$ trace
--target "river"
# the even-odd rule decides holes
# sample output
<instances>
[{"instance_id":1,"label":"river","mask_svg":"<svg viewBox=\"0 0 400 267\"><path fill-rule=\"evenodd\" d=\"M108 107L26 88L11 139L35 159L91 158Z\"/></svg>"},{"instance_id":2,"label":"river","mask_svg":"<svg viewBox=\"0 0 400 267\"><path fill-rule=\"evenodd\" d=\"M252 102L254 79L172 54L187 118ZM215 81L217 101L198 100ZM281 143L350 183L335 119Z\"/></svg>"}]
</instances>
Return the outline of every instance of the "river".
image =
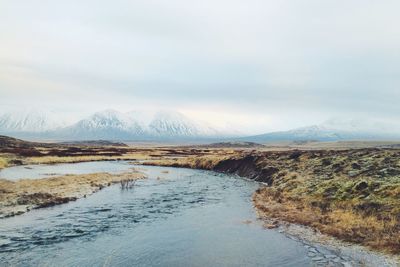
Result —
<instances>
[{"instance_id":1,"label":"river","mask_svg":"<svg viewBox=\"0 0 400 267\"><path fill-rule=\"evenodd\" d=\"M88 197L66 204L31 211L22 215L0 220L0 264L4 266L244 266L313 266L312 260L307 255L307 249L301 242L294 240L275 230L264 229L256 217L251 200L251 194L259 187L257 183L236 177L206 171L144 166L136 166L148 175L148 179L138 181L132 189L122 190L119 185L110 186ZM11 179L24 178L40 178L44 174L59 174L74 169L73 173L84 173L96 171L100 167L105 170L109 164L114 164L110 171L122 171L133 166L122 162L103 162L29 166L18 166L1 174L4 175L13 173Z\"/></svg>"}]
</instances>

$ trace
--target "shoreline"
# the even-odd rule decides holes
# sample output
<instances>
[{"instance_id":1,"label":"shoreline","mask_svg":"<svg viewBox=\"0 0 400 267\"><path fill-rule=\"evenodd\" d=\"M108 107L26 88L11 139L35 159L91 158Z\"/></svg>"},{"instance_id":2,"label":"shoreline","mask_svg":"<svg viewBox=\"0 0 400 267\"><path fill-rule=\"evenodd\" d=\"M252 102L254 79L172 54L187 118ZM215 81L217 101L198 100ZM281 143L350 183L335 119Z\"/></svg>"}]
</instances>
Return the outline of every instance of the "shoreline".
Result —
<instances>
[{"instance_id":1,"label":"shoreline","mask_svg":"<svg viewBox=\"0 0 400 267\"><path fill-rule=\"evenodd\" d=\"M314 229L306 226L269 218L262 215L258 209L254 206L258 218L263 224L265 228L274 229L290 238L302 243L308 252L308 256L317 264L326 264L330 262L341 264L344 266L400 266L400 260L398 256L372 250L360 245L344 242L336 238L322 234ZM72 189L77 187L61 188L57 189L63 193L57 193L53 191L53 197L46 195L47 196L41 204L33 203L15 206L11 206L8 214L4 215L5 208L0 207L0 219L22 214L30 210L62 204L82 198L95 193L107 186L117 183L127 178L136 180L145 178L142 173L135 171L131 172L125 172L120 174L96 173L77 175L66 175L62 176L38 179L28 179L19 181L25 183L33 182L33 184L47 182L66 182L72 179L80 181L90 179L90 187L84 186L77 191ZM99 183L93 184L92 177L102 177ZM0 189L3 181L5 179L0 179ZM132 178L132 174L135 174L135 178ZM6 182L12 182L7 179ZM249 181L246 177L242 177Z\"/></svg>"},{"instance_id":2,"label":"shoreline","mask_svg":"<svg viewBox=\"0 0 400 267\"><path fill-rule=\"evenodd\" d=\"M375 186L374 181L371 177L380 175L385 179L392 179L391 172L398 173L393 161L398 159L395 155L400 155L400 150L393 149L389 150L377 149L359 149L357 150L333 151L326 150L310 151L271 151L267 152L253 151L230 151L224 154L219 151L210 151L208 155L198 154L194 151L189 151L183 155L172 150L167 154L180 156L165 157L161 155L152 157L141 154L141 165L150 165L209 170L222 173L237 175L254 181L263 183L268 190L274 187L283 181L281 185L286 186L295 181L291 188L310 189L305 184L313 180L312 176L319 175L324 179L315 181L317 186L324 185L335 186L350 185L346 179L350 179L351 183L349 188L352 190L362 185L361 189L350 194L357 202L348 202L347 210L341 210L353 215L354 210L348 208L360 203L362 194L370 194L370 185ZM344 251L358 262L369 254L374 254L374 258L380 265L390 261L389 266L400 266L398 253L394 251L390 253L384 251L380 248L371 248L356 239L350 240L355 236L349 235L344 238L340 236L322 234L318 235L320 240L313 239L320 230L311 217L309 222L290 220L277 216L262 216L266 223L275 221L279 221L278 225L272 225L272 229L278 226L278 230L307 242L319 243L328 239L334 240L329 245L334 250ZM329 214L329 203L325 202L333 195L322 198L317 198L319 205L309 205L312 201L296 197L309 196L301 192L294 194L287 194L280 197L273 194L267 197L277 197L286 205L291 205L290 201L297 201L303 207L293 206L293 210L309 209L312 213L316 212L324 218ZM53 161L48 158L37 158L40 164L51 164L93 161L93 158L65 157ZM397 194L398 186L389 183L386 187L391 186L393 194ZM335 181L337 173L335 169L338 164L340 168L339 174L341 180ZM371 168L362 165L366 162L374 165L370 173L366 172ZM121 156L98 160L122 160ZM323 192L331 193L330 187L322 187ZM32 164L32 160L27 159L20 165ZM388 205L384 210L390 207L391 203L397 203L389 199ZM128 160L138 160L132 154ZM333 175L333 177L326 177L327 173ZM259 213L260 209L255 206L255 210ZM282 187L283 193L288 187ZM396 233L390 237L396 239ZM324 209L328 206L328 214ZM337 164L337 159L341 159Z\"/></svg>"},{"instance_id":3,"label":"shoreline","mask_svg":"<svg viewBox=\"0 0 400 267\"><path fill-rule=\"evenodd\" d=\"M313 228L298 224L270 218L264 216L254 207L257 217L262 223L264 228L275 230L283 234L289 238L302 243L307 250L307 254L316 264L320 264L323 266L330 266L328 262L342 264L343 266L372 267L380 266L385 267L395 267L400 266L400 256L374 250L364 246L357 244L346 242L334 237L324 234Z\"/></svg>"},{"instance_id":4,"label":"shoreline","mask_svg":"<svg viewBox=\"0 0 400 267\"><path fill-rule=\"evenodd\" d=\"M107 172L75 175L67 175L37 179L25 179L14 181L4 179L0 179L0 220L4 218L10 217L22 214L34 209L48 207L66 203L88 196L97 192L105 187L110 186L117 183L126 184L132 181L146 178L144 174L133 169L132 171L115 174L105 173Z\"/></svg>"},{"instance_id":5,"label":"shoreline","mask_svg":"<svg viewBox=\"0 0 400 267\"><path fill-rule=\"evenodd\" d=\"M210 170L222 173L237 175L259 182L264 183L263 187L254 193L260 197L258 203L253 202L257 211L262 208L266 211L269 218L310 227L336 239L365 247L372 250L395 256L399 255L400 244L399 225L397 220L399 203L398 196L399 182L397 174L400 170L396 166L398 150L359 149L361 150L331 151L296 151L262 152L238 153L234 156L218 157L203 157L189 156L185 158L174 159L154 160L150 162L144 162L144 165L152 165Z\"/></svg>"}]
</instances>

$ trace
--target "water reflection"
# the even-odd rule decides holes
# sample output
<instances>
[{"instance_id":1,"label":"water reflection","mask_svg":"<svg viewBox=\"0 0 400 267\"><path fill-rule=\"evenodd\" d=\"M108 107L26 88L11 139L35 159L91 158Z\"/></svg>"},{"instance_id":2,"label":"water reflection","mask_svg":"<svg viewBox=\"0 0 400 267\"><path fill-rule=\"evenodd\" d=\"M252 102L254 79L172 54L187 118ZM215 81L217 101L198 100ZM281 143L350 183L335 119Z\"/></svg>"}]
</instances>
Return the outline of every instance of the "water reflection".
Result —
<instances>
[{"instance_id":1,"label":"water reflection","mask_svg":"<svg viewBox=\"0 0 400 267\"><path fill-rule=\"evenodd\" d=\"M264 230L256 221L251 201L251 195L257 187L256 183L236 178L203 171L154 167L145 167L150 179L137 182L134 188L129 190L122 190L117 186L111 186L85 199L54 207L33 211L17 217L1 220L0 240L0 262L7 265L26 266L48 265L53 266L224 266L309 266L310 262L302 245L274 231ZM251 220L250 224L242 222Z\"/></svg>"}]
</instances>

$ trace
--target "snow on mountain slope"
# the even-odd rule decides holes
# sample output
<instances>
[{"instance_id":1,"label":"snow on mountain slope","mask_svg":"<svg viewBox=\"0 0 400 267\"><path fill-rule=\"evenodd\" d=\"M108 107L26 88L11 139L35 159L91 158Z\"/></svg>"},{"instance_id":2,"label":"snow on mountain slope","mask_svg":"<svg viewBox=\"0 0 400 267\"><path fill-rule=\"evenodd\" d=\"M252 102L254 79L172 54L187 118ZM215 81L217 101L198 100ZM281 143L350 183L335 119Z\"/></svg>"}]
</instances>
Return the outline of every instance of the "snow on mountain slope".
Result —
<instances>
[{"instance_id":1,"label":"snow on mountain slope","mask_svg":"<svg viewBox=\"0 0 400 267\"><path fill-rule=\"evenodd\" d=\"M158 112L150 123L149 125L149 129L151 133L157 136L193 136L197 135L197 131L196 126L192 123L185 117L178 113L174 113L170 112L169 113L163 112Z\"/></svg>"},{"instance_id":2,"label":"snow on mountain slope","mask_svg":"<svg viewBox=\"0 0 400 267\"><path fill-rule=\"evenodd\" d=\"M65 138L78 140L83 139L125 139L133 137L137 137L143 135L144 131L140 124L132 118L124 114L114 110L103 110L105 111L98 112L92 115L87 118L83 119L72 125L63 129L61 129L54 134L57 136L61 136Z\"/></svg>"},{"instance_id":3,"label":"snow on mountain slope","mask_svg":"<svg viewBox=\"0 0 400 267\"><path fill-rule=\"evenodd\" d=\"M345 132L378 134L384 135L393 134L400 134L400 124L398 120L387 120L377 119L367 118L369 119L361 118L334 118L329 120L328 120L321 124L324 128L333 129L339 131Z\"/></svg>"},{"instance_id":4,"label":"snow on mountain slope","mask_svg":"<svg viewBox=\"0 0 400 267\"><path fill-rule=\"evenodd\" d=\"M341 139L339 134L337 132L331 131L322 126L314 125L312 126L299 128L287 131L282 131L269 133L253 136L243 138L244 140L256 142L282 141L308 140L315 140L324 141L337 140Z\"/></svg>"},{"instance_id":5,"label":"snow on mountain slope","mask_svg":"<svg viewBox=\"0 0 400 267\"><path fill-rule=\"evenodd\" d=\"M336 118L327 121L321 124L298 128L292 130L268 133L259 135L242 138L244 140L258 142L285 141L311 140L322 141L353 140L383 140L396 139L400 138L400 131L395 127L395 123L373 120L372 119L367 121L360 119L349 118L341 119Z\"/></svg>"},{"instance_id":6,"label":"snow on mountain slope","mask_svg":"<svg viewBox=\"0 0 400 267\"><path fill-rule=\"evenodd\" d=\"M56 114L51 112L40 110L34 109L36 110L21 110L17 112L8 112L0 115L0 129L1 133L27 132L38 133L57 129L66 126L66 122L62 119Z\"/></svg>"},{"instance_id":7,"label":"snow on mountain slope","mask_svg":"<svg viewBox=\"0 0 400 267\"><path fill-rule=\"evenodd\" d=\"M93 140L97 139L114 140L151 140L158 141L167 140L204 139L239 136L232 129L227 131L220 127L213 127L206 123L191 119L178 112L172 111L161 111L154 113L148 112L134 111L123 113L113 110L105 110L94 114L68 126L60 116L51 112L39 110L24 110L16 112L11 112L0 115L0 134L7 134L21 138L33 138L38 139L42 138L66 140ZM281 141L312 140L324 141L373 139L378 140L400 139L400 124L396 121L383 121L371 119L349 118L340 119L336 118L317 125L298 128L287 131L275 132L242 138L234 138L240 140L258 142Z\"/></svg>"},{"instance_id":8,"label":"snow on mountain slope","mask_svg":"<svg viewBox=\"0 0 400 267\"><path fill-rule=\"evenodd\" d=\"M140 134L142 130L138 122L137 122L130 117L124 114L114 110L107 110L100 112L98 112L87 118L80 121L76 124L79 128L88 130L105 129L118 129L124 131L129 131L134 133L138 133Z\"/></svg>"},{"instance_id":9,"label":"snow on mountain slope","mask_svg":"<svg viewBox=\"0 0 400 267\"><path fill-rule=\"evenodd\" d=\"M176 138L182 138L186 139L195 138L217 137L218 131L205 125L191 120L182 114L177 112L169 111L161 111L151 115L141 112L134 111L123 113L113 110L106 110L98 112L87 118L81 120L73 125L53 132L53 138L80 140L95 139L122 140L170 140Z\"/></svg>"},{"instance_id":10,"label":"snow on mountain slope","mask_svg":"<svg viewBox=\"0 0 400 267\"><path fill-rule=\"evenodd\" d=\"M217 131L206 125L191 120L179 112L163 111L157 113L149 124L148 128L150 133L155 136L172 137L189 137L208 136L217 135Z\"/></svg>"}]
</instances>

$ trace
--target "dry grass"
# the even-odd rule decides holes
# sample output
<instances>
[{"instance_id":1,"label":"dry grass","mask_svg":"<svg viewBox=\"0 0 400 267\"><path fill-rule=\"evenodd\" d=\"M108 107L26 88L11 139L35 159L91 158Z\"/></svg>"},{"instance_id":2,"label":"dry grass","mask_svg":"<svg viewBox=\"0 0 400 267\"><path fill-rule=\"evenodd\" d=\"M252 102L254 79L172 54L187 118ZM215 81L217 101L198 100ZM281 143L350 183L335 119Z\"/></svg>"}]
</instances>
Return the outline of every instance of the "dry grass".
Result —
<instances>
[{"instance_id":1,"label":"dry grass","mask_svg":"<svg viewBox=\"0 0 400 267\"><path fill-rule=\"evenodd\" d=\"M212 150L205 155L201 154L199 155L194 152L193 154L189 154L184 157L163 158L157 159L153 159L142 164L146 165L162 166L179 167L197 169L201 169L210 170L214 168L218 163L233 156L238 155L238 152L233 150Z\"/></svg>"},{"instance_id":2,"label":"dry grass","mask_svg":"<svg viewBox=\"0 0 400 267\"><path fill-rule=\"evenodd\" d=\"M66 163L87 162L91 161L114 160L147 160L151 158L148 155L140 153L132 153L119 156L103 156L99 155L83 156L68 156L62 157L52 156L36 157L32 157L26 158L25 163L28 164L47 164Z\"/></svg>"},{"instance_id":3,"label":"dry grass","mask_svg":"<svg viewBox=\"0 0 400 267\"><path fill-rule=\"evenodd\" d=\"M148 162L152 165L156 165L206 169L235 174L266 183L268 186L256 192L254 196L254 204L264 218L271 218L309 226L317 229L326 234L348 241L362 244L377 249L400 254L400 149L349 149L347 150L279 151L258 152L238 151L234 153L222 153L199 156L194 155L180 158Z\"/></svg>"},{"instance_id":4,"label":"dry grass","mask_svg":"<svg viewBox=\"0 0 400 267\"><path fill-rule=\"evenodd\" d=\"M2 157L0 157L0 169L5 168L8 166L8 160L6 158Z\"/></svg>"},{"instance_id":5,"label":"dry grass","mask_svg":"<svg viewBox=\"0 0 400 267\"><path fill-rule=\"evenodd\" d=\"M127 180L132 181L144 178L143 174L136 171L132 171L119 174L99 173L76 175L67 175L58 177L39 179L27 179L16 181L12 181L0 179L0 217L10 216L22 213L33 208L44 207L64 203L79 198L84 197L112 184Z\"/></svg>"},{"instance_id":6,"label":"dry grass","mask_svg":"<svg viewBox=\"0 0 400 267\"><path fill-rule=\"evenodd\" d=\"M375 214L365 215L355 211L354 206L345 204L346 205L331 205L328 211L323 208L315 207L314 202L311 198L303 197L293 199L293 197L281 193L275 189L266 187L258 190L253 196L253 200L260 217L267 219L271 218L304 225L318 229L322 233L330 235L346 241L358 243L377 249L397 254L400 252L400 231L398 218L392 215L386 217L382 217L382 213L378 211Z\"/></svg>"},{"instance_id":7,"label":"dry grass","mask_svg":"<svg viewBox=\"0 0 400 267\"><path fill-rule=\"evenodd\" d=\"M131 160L138 159L151 160L144 164L153 165L204 169L235 174L266 183L268 186L256 192L253 197L255 205L261 216L268 218L274 218L313 227L324 233L349 241L363 244L375 248L400 253L400 149L379 149L373 148L349 149L355 147L381 146L384 144L344 143L335 143L317 144L313 143L266 147L261 150L200 147L192 147L110 148L90 148L78 147L68 152L65 148L36 147L27 151L21 150L6 149L6 160L0 161L0 166L12 165L15 159L25 164L44 164L123 159ZM17 185L9 181L0 181L0 208L3 212L9 200L22 203L28 202L42 204L47 202L42 200L54 198L53 202L70 201L62 197L75 198L96 190L112 182L106 174L101 174L103 182L90 181L95 178L91 176L83 176L76 181L67 175L63 179L41 184L40 180L23 182ZM118 182L128 177L114 177ZM5 202L4 196L12 194ZM68 185L71 179L73 190ZM292 150L298 148L303 150Z\"/></svg>"}]
</instances>

